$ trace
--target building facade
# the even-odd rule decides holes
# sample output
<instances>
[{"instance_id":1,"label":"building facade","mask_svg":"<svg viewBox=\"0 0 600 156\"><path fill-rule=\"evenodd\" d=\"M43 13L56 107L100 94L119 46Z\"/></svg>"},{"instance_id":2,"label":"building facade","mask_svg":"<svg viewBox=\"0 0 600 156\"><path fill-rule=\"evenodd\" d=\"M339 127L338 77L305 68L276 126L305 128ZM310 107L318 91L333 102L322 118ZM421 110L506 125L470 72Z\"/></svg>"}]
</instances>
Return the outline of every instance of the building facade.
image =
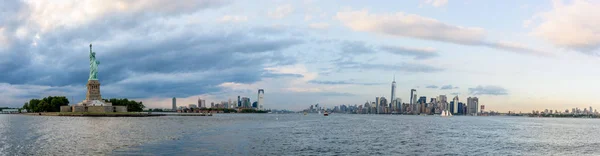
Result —
<instances>
[{"instance_id":1,"label":"building facade","mask_svg":"<svg viewBox=\"0 0 600 156\"><path fill-rule=\"evenodd\" d=\"M263 89L259 89L258 91L257 104L259 106L257 106L259 110L263 110L264 98L264 91Z\"/></svg>"},{"instance_id":2,"label":"building facade","mask_svg":"<svg viewBox=\"0 0 600 156\"><path fill-rule=\"evenodd\" d=\"M172 111L177 111L176 99L174 96L172 99Z\"/></svg>"}]
</instances>

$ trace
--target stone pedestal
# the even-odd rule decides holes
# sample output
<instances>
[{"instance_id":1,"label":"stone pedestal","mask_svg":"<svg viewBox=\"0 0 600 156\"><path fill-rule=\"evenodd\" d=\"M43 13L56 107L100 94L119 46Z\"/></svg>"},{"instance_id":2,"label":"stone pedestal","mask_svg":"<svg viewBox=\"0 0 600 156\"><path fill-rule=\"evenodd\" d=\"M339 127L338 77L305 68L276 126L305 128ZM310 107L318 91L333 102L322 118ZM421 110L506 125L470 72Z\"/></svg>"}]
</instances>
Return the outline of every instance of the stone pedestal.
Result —
<instances>
[{"instance_id":1,"label":"stone pedestal","mask_svg":"<svg viewBox=\"0 0 600 156\"><path fill-rule=\"evenodd\" d=\"M104 101L101 96L100 91L100 84L98 80L88 80L87 86L86 99L76 105L70 106L65 106L61 107L61 112L93 112L97 113L118 112L127 112L127 106L112 106L112 103Z\"/></svg>"},{"instance_id":2,"label":"stone pedestal","mask_svg":"<svg viewBox=\"0 0 600 156\"><path fill-rule=\"evenodd\" d=\"M102 98L100 92L100 84L98 80L88 80L87 87L86 100L90 101L91 100L102 100Z\"/></svg>"}]
</instances>

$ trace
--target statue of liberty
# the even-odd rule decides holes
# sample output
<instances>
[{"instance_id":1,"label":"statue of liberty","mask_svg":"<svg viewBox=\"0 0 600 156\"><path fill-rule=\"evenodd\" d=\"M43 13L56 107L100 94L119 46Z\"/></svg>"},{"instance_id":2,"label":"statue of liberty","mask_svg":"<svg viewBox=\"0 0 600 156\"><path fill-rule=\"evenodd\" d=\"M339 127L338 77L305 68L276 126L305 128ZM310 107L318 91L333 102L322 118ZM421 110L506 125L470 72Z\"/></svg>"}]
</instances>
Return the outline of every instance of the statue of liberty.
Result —
<instances>
[{"instance_id":1,"label":"statue of liberty","mask_svg":"<svg viewBox=\"0 0 600 156\"><path fill-rule=\"evenodd\" d=\"M98 80L97 77L98 70L98 66L100 63L100 62L96 60L95 54L97 53L93 52L92 51L92 44L90 44L90 55L89 53L90 61L90 71L89 80Z\"/></svg>"}]
</instances>

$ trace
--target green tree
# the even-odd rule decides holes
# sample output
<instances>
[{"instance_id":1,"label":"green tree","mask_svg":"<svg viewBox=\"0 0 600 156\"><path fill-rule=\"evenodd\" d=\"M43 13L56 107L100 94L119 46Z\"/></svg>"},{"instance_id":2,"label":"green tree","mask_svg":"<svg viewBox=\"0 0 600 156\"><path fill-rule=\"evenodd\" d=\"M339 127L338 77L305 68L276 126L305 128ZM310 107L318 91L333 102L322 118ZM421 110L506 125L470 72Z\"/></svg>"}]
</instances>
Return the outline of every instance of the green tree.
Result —
<instances>
[{"instance_id":1,"label":"green tree","mask_svg":"<svg viewBox=\"0 0 600 156\"><path fill-rule=\"evenodd\" d=\"M37 112L47 112L51 107L51 105L44 100L42 100L38 103L37 108Z\"/></svg>"},{"instance_id":2,"label":"green tree","mask_svg":"<svg viewBox=\"0 0 600 156\"><path fill-rule=\"evenodd\" d=\"M39 108L38 106L41 101L42 100L36 99L31 99L29 103L29 108L30 108L32 112L40 112Z\"/></svg>"},{"instance_id":3,"label":"green tree","mask_svg":"<svg viewBox=\"0 0 600 156\"><path fill-rule=\"evenodd\" d=\"M30 110L29 107L29 106L28 102L25 102L22 108L22 109L29 110Z\"/></svg>"}]
</instances>

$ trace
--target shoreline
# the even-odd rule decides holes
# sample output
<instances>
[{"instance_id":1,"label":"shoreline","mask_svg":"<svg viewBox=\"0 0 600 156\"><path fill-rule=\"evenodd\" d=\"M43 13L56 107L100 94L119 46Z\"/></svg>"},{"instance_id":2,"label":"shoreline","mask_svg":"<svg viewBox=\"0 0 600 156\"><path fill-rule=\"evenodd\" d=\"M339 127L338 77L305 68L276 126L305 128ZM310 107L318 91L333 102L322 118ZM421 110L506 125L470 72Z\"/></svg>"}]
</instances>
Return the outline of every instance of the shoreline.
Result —
<instances>
[{"instance_id":1,"label":"shoreline","mask_svg":"<svg viewBox=\"0 0 600 156\"><path fill-rule=\"evenodd\" d=\"M163 116L167 116L164 114L151 114L140 112L125 112L105 113L100 113L80 112L47 112L43 113L21 113L22 115L37 116L60 116L81 117L150 117Z\"/></svg>"}]
</instances>

